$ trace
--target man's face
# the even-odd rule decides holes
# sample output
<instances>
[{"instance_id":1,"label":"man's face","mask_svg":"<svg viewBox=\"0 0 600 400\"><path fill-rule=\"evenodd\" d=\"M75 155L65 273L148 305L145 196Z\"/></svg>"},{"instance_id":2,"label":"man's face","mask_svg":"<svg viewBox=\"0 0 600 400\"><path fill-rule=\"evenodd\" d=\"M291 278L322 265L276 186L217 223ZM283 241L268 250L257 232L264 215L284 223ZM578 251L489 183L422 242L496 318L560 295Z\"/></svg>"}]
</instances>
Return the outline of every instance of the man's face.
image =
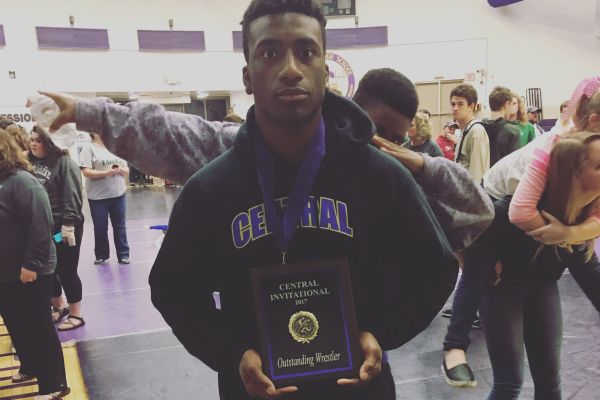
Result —
<instances>
[{"instance_id":1,"label":"man's face","mask_svg":"<svg viewBox=\"0 0 600 400\"><path fill-rule=\"evenodd\" d=\"M466 123L471 119L472 119L475 105L474 103L469 106L467 99L463 97L459 96L452 96L451 101L451 105L453 113L453 117L455 121Z\"/></svg>"},{"instance_id":2,"label":"man's face","mask_svg":"<svg viewBox=\"0 0 600 400\"><path fill-rule=\"evenodd\" d=\"M248 64L243 68L243 78L247 93L254 94L255 105L257 114L279 124L292 125L306 121L320 111L325 92L325 85L328 72L325 61L321 28L317 20L302 14L294 13L264 16L250 23L248 40L249 50Z\"/></svg>"},{"instance_id":3,"label":"man's face","mask_svg":"<svg viewBox=\"0 0 600 400\"><path fill-rule=\"evenodd\" d=\"M444 135L454 135L456 128L456 126L452 125L454 126L447 126L443 128L443 131Z\"/></svg>"},{"instance_id":4,"label":"man's face","mask_svg":"<svg viewBox=\"0 0 600 400\"><path fill-rule=\"evenodd\" d=\"M538 121L539 117L538 112L528 112L528 118L530 123L534 124L538 123Z\"/></svg>"},{"instance_id":5,"label":"man's face","mask_svg":"<svg viewBox=\"0 0 600 400\"><path fill-rule=\"evenodd\" d=\"M507 118L509 117L516 116L518 112L519 106L518 101L516 97L513 97L511 101L507 103Z\"/></svg>"},{"instance_id":6,"label":"man's face","mask_svg":"<svg viewBox=\"0 0 600 400\"><path fill-rule=\"evenodd\" d=\"M376 100L372 103L362 107L368 114L372 121L375 123L378 135L392 142L399 144L404 143L407 131L411 123L411 120L402 114L382 102Z\"/></svg>"}]
</instances>

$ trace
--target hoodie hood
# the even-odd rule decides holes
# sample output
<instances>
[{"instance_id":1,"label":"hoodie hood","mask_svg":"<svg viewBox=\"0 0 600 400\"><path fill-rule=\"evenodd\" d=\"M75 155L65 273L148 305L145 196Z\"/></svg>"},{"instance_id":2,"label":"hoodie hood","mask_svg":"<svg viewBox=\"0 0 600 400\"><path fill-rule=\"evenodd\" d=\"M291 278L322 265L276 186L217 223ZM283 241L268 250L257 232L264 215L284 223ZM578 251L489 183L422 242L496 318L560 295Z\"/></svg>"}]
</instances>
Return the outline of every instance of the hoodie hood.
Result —
<instances>
[{"instance_id":1,"label":"hoodie hood","mask_svg":"<svg viewBox=\"0 0 600 400\"><path fill-rule=\"evenodd\" d=\"M322 108L322 112L328 134L327 143L333 139L329 133L334 130L336 139L349 144L353 143L357 144L370 143L375 131L375 126L366 113L353 101L345 97L326 91ZM257 130L255 122L255 106L253 105L249 110L246 117L246 121L242 125L236 138L234 144L234 148L249 140Z\"/></svg>"}]
</instances>

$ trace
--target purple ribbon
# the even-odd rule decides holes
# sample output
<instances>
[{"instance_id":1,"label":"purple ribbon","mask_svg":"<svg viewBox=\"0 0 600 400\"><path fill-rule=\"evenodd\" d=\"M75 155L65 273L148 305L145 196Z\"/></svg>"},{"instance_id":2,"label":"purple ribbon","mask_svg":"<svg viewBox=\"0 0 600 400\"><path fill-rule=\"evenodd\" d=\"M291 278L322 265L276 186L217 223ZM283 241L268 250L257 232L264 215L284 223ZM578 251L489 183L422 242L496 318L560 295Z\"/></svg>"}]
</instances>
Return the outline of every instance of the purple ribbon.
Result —
<instances>
[{"instance_id":1,"label":"purple ribbon","mask_svg":"<svg viewBox=\"0 0 600 400\"><path fill-rule=\"evenodd\" d=\"M285 264L285 255L307 203L308 198L316 177L322 160L325 154L325 125L322 117L316 132L309 143L306 153L302 161L288 199L286 208L282 211L282 218L278 213L275 206L274 191L274 156L260 135L256 135L255 146L256 169L265 205L265 215L267 227L274 234L277 244L283 255L283 264Z\"/></svg>"}]
</instances>

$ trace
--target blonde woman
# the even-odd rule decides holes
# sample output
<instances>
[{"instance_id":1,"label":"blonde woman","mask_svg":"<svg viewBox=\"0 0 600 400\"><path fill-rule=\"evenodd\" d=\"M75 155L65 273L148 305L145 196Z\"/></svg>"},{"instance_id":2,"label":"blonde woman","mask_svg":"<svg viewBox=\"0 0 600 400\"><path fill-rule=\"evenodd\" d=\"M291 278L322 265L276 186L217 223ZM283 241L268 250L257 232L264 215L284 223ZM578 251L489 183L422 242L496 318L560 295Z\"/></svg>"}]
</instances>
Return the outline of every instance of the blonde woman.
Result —
<instances>
[{"instance_id":1,"label":"blonde woman","mask_svg":"<svg viewBox=\"0 0 600 400\"><path fill-rule=\"evenodd\" d=\"M443 153L439 146L432 139L432 127L429 118L426 113L417 112L407 131L407 136L408 140L401 146L413 151L427 154L433 157L443 157Z\"/></svg>"}]
</instances>

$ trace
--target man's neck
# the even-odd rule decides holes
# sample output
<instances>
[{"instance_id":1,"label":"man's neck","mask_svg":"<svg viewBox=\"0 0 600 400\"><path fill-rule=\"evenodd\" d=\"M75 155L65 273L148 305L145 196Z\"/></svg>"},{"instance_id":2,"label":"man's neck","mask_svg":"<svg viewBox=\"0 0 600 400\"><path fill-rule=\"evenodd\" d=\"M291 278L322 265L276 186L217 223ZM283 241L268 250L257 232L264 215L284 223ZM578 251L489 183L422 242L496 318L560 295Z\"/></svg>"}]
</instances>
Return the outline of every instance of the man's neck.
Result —
<instances>
[{"instance_id":1,"label":"man's neck","mask_svg":"<svg viewBox=\"0 0 600 400\"><path fill-rule=\"evenodd\" d=\"M501 111L492 111L490 115L491 120L495 120L499 118L503 118L507 119L507 117L504 112L505 111L499 110Z\"/></svg>"},{"instance_id":2,"label":"man's neck","mask_svg":"<svg viewBox=\"0 0 600 400\"><path fill-rule=\"evenodd\" d=\"M457 120L455 121L459 124L459 128L462 130L463 130L467 127L468 123L474 119L475 119L474 115L471 115L466 118L462 120Z\"/></svg>"},{"instance_id":3,"label":"man's neck","mask_svg":"<svg viewBox=\"0 0 600 400\"><path fill-rule=\"evenodd\" d=\"M295 125L289 124L281 124L268 118L262 118L257 114L256 122L261 135L263 139L267 144L271 151L288 162L295 163L300 162L303 158L308 144L316 132L321 118L321 110L319 109L312 118L306 121Z\"/></svg>"}]
</instances>

